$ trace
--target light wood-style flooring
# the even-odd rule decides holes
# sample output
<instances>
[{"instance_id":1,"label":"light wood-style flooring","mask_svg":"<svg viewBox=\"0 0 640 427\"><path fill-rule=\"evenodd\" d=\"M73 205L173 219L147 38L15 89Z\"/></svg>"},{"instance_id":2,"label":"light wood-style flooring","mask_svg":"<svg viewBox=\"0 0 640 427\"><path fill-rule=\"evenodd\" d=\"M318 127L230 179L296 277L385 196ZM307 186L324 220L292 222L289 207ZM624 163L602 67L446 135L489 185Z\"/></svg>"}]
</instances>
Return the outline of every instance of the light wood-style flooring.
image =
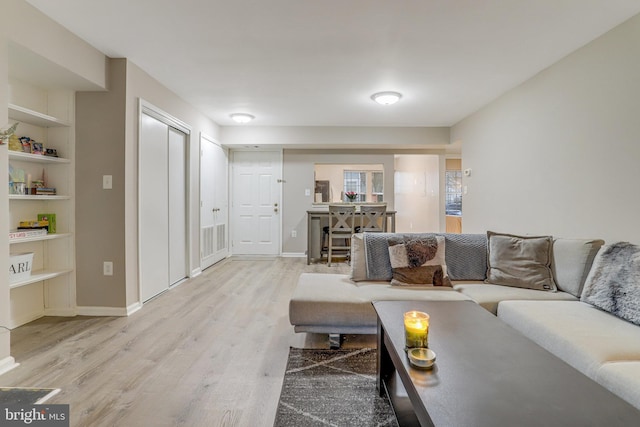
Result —
<instances>
[{"instance_id":1,"label":"light wood-style flooring","mask_svg":"<svg viewBox=\"0 0 640 427\"><path fill-rule=\"evenodd\" d=\"M272 426L280 393L289 347L327 348L329 339L323 335L294 333L288 319L288 303L298 276L302 271L336 273L349 272L347 264L317 264L308 266L303 258L250 259L229 258L145 304L141 310L129 317L46 317L12 330L12 354L20 366L0 377L0 386L43 387L61 388L61 392L47 403L70 404L71 426L159 427L164 426ZM375 338L370 336L347 336L344 347L375 346Z\"/></svg>"}]
</instances>

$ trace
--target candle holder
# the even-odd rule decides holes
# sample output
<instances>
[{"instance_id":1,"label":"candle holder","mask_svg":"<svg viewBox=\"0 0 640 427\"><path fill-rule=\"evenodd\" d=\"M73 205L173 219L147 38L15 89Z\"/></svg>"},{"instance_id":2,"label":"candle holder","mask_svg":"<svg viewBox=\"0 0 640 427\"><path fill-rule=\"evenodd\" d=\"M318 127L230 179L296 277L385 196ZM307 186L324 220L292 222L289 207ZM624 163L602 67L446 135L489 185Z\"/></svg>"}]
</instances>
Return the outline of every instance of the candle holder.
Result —
<instances>
[{"instance_id":1,"label":"candle holder","mask_svg":"<svg viewBox=\"0 0 640 427\"><path fill-rule=\"evenodd\" d=\"M405 348L407 350L414 348L428 348L428 342L429 314L418 311L410 311L405 313L404 314Z\"/></svg>"}]
</instances>

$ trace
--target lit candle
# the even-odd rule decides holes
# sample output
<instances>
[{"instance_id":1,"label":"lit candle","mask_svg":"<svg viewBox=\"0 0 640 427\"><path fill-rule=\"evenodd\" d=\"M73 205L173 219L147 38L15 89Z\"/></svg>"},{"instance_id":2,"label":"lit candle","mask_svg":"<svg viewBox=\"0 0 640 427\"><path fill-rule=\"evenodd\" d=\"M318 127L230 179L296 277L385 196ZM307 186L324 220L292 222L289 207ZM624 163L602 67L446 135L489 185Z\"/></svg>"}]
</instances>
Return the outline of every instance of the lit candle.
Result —
<instances>
[{"instance_id":1,"label":"lit candle","mask_svg":"<svg viewBox=\"0 0 640 427\"><path fill-rule=\"evenodd\" d=\"M409 311L404 314L405 344L407 348L424 348L428 347L428 338L429 316L427 313L416 311Z\"/></svg>"}]
</instances>

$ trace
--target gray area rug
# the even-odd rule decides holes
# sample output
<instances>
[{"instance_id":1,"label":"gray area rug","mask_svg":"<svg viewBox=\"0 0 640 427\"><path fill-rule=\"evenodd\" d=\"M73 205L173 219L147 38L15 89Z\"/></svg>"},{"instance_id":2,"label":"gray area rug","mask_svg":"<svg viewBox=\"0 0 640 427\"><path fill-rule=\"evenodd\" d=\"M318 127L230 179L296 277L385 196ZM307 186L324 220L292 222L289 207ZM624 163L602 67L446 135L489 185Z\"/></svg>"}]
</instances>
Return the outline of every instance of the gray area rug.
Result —
<instances>
[{"instance_id":1,"label":"gray area rug","mask_svg":"<svg viewBox=\"0 0 640 427\"><path fill-rule=\"evenodd\" d=\"M396 420L387 398L379 396L376 386L376 349L340 350L319 350L291 348L274 426L279 427L323 426L397 426Z\"/></svg>"},{"instance_id":2,"label":"gray area rug","mask_svg":"<svg viewBox=\"0 0 640 427\"><path fill-rule=\"evenodd\" d=\"M61 389L41 388L30 388L8 387L2 387L0 390L0 406L29 405L43 403L51 397L58 393Z\"/></svg>"}]
</instances>

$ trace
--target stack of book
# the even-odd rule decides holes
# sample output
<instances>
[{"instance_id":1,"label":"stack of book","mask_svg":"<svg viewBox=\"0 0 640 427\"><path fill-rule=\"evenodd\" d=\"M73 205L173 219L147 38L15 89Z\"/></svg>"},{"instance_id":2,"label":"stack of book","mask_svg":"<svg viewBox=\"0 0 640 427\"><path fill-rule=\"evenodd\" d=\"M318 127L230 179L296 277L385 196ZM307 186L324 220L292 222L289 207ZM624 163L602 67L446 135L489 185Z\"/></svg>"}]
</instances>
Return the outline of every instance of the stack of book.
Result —
<instances>
[{"instance_id":1,"label":"stack of book","mask_svg":"<svg viewBox=\"0 0 640 427\"><path fill-rule=\"evenodd\" d=\"M9 239L11 240L16 239L29 238L47 235L47 228L42 228L40 229L34 229L14 230L9 232Z\"/></svg>"},{"instance_id":2,"label":"stack of book","mask_svg":"<svg viewBox=\"0 0 640 427\"><path fill-rule=\"evenodd\" d=\"M35 194L38 195L56 195L56 188L44 187L38 187L36 188L35 189Z\"/></svg>"}]
</instances>

